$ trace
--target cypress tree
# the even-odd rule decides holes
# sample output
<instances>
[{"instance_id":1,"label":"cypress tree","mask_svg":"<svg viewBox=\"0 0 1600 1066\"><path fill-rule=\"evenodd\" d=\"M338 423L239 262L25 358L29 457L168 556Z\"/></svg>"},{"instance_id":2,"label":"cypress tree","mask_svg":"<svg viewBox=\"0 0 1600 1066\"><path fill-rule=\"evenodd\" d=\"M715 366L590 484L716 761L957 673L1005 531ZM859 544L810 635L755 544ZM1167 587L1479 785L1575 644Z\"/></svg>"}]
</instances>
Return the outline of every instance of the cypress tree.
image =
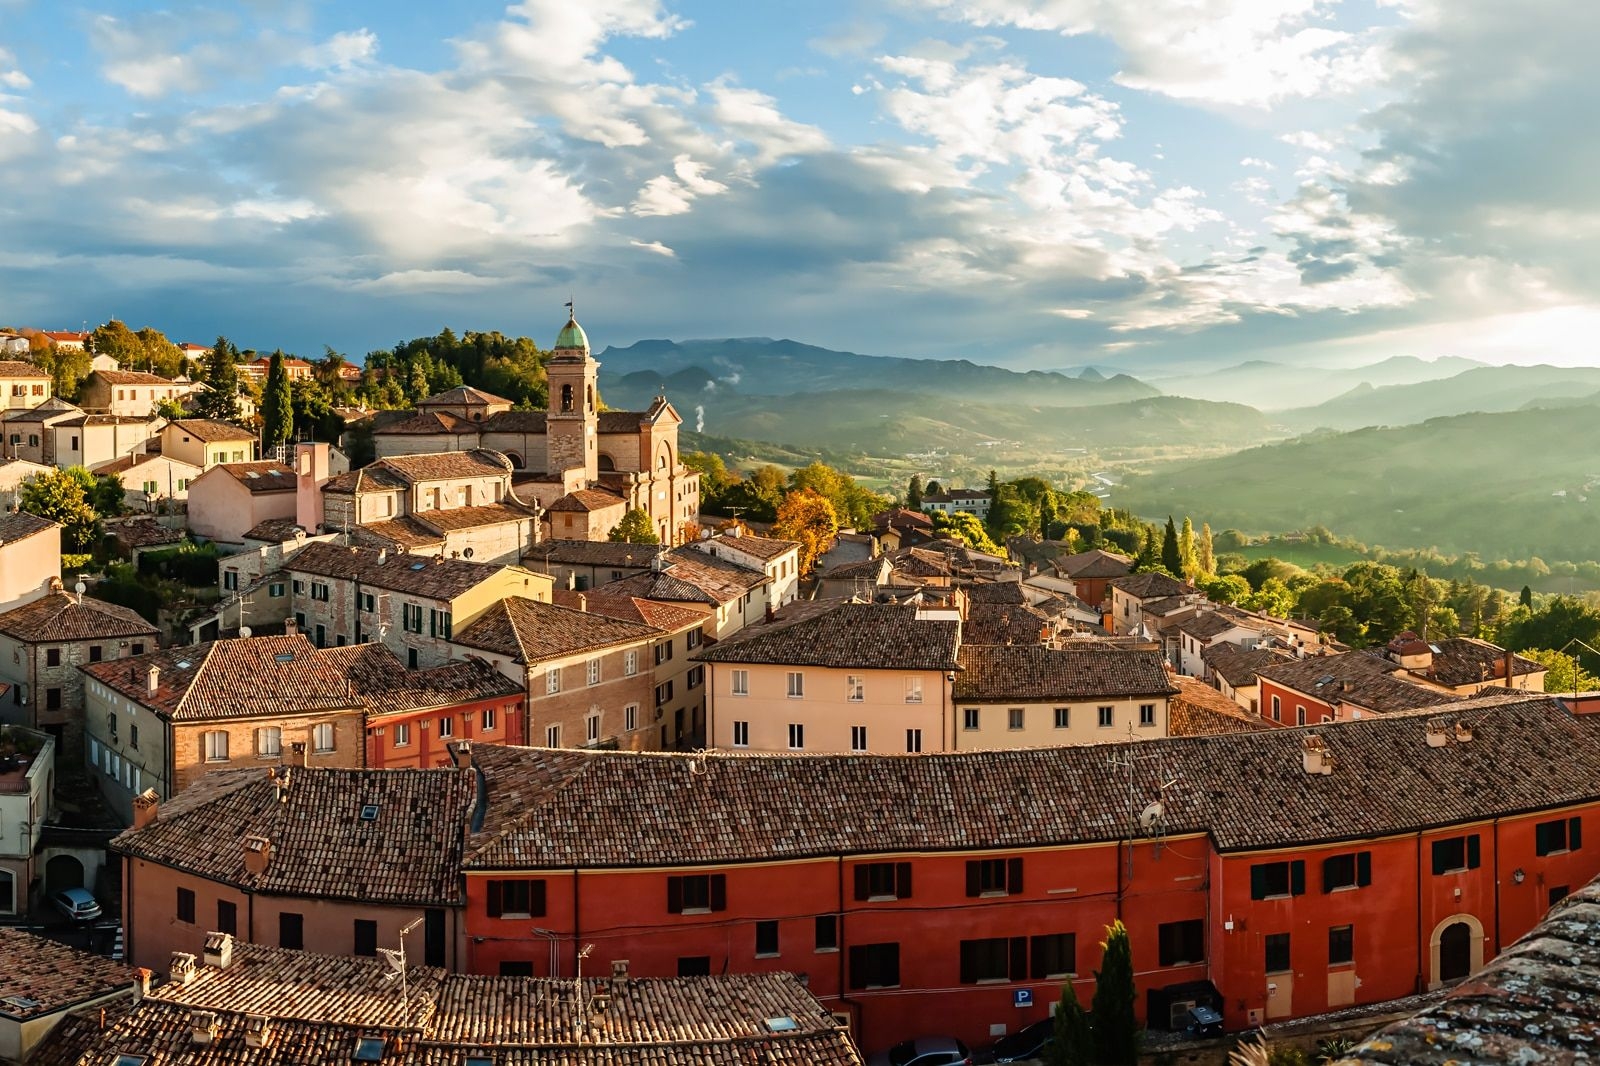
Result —
<instances>
[{"instance_id":1,"label":"cypress tree","mask_svg":"<svg viewBox=\"0 0 1600 1066\"><path fill-rule=\"evenodd\" d=\"M1169 515L1166 524L1161 549L1160 562L1173 576L1181 576L1183 572L1183 560L1180 552L1177 533L1173 518Z\"/></svg>"},{"instance_id":2,"label":"cypress tree","mask_svg":"<svg viewBox=\"0 0 1600 1066\"><path fill-rule=\"evenodd\" d=\"M279 349L272 354L261 405L263 456L267 456L276 445L288 443L293 431L293 416L291 392L283 353Z\"/></svg>"},{"instance_id":3,"label":"cypress tree","mask_svg":"<svg viewBox=\"0 0 1600 1066\"><path fill-rule=\"evenodd\" d=\"M223 336L218 336L207 359L203 379L209 390L203 394L196 406L197 411L202 417L227 421L237 420L239 414L238 397L237 349Z\"/></svg>"},{"instance_id":4,"label":"cypress tree","mask_svg":"<svg viewBox=\"0 0 1600 1066\"><path fill-rule=\"evenodd\" d=\"M1096 986L1089 1020L1094 1049L1094 1061L1102 1066L1133 1066L1137 1063L1141 1033L1135 1013L1136 990L1129 935L1119 919L1107 928L1100 969L1096 971Z\"/></svg>"},{"instance_id":5,"label":"cypress tree","mask_svg":"<svg viewBox=\"0 0 1600 1066\"><path fill-rule=\"evenodd\" d=\"M1090 1020L1079 1001L1071 979L1063 983L1058 1010L1054 1019L1055 1042L1047 1048L1047 1060L1050 1066L1090 1066L1093 1043Z\"/></svg>"},{"instance_id":6,"label":"cypress tree","mask_svg":"<svg viewBox=\"0 0 1600 1066\"><path fill-rule=\"evenodd\" d=\"M920 511L922 507L924 492L921 478L919 474L913 474L908 483L906 495L906 506L909 510Z\"/></svg>"}]
</instances>

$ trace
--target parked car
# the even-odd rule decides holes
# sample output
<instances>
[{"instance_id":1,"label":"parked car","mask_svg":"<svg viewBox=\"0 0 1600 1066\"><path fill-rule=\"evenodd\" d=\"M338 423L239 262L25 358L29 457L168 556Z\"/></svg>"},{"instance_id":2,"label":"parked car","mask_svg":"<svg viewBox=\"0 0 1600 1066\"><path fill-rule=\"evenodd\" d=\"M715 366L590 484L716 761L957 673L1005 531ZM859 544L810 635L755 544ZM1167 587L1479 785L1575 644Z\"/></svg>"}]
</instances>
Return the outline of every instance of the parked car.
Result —
<instances>
[{"instance_id":1,"label":"parked car","mask_svg":"<svg viewBox=\"0 0 1600 1066\"><path fill-rule=\"evenodd\" d=\"M102 909L92 894L82 888L69 888L57 892L52 898L52 902L56 909L70 921L81 922L93 920L101 916Z\"/></svg>"},{"instance_id":2,"label":"parked car","mask_svg":"<svg viewBox=\"0 0 1600 1066\"><path fill-rule=\"evenodd\" d=\"M887 1050L870 1056L868 1060L868 1066L969 1066L972 1060L968 1047L959 1040L951 1037L925 1036L899 1043Z\"/></svg>"},{"instance_id":3,"label":"parked car","mask_svg":"<svg viewBox=\"0 0 1600 1066\"><path fill-rule=\"evenodd\" d=\"M1001 1038L988 1048L978 1052L974 1057L974 1062L988 1064L1001 1064L1041 1058L1045 1048L1055 1040L1055 1023L1053 1018L1047 1018Z\"/></svg>"}]
</instances>

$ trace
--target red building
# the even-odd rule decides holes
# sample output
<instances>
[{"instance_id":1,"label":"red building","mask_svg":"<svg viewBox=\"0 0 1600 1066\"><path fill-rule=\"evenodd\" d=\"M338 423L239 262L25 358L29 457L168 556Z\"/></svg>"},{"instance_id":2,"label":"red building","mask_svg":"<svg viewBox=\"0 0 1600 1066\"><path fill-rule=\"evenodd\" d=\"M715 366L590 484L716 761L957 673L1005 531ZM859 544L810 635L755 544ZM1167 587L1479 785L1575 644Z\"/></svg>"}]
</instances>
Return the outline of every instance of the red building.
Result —
<instances>
[{"instance_id":1,"label":"red building","mask_svg":"<svg viewBox=\"0 0 1600 1066\"><path fill-rule=\"evenodd\" d=\"M875 1048L932 1028L975 1042L1044 1017L1068 974L1088 1000L1105 926L1118 917L1130 928L1139 990L1150 1024L1162 1028L1191 1001L1213 995L1231 1028L1390 999L1461 979L1539 921L1554 899L1600 872L1600 851L1583 848L1582 825L1600 810L1600 723L1544 698L1501 696L1453 704L1443 720L1424 712L1392 714L1318 729L1175 739L1141 744L927 756L671 756L491 748L470 751L490 798L466 844L465 967L480 973L573 974L575 951L592 944L586 967L626 958L641 976L796 969L826 1004L851 1018L862 1046Z\"/></svg>"},{"instance_id":2,"label":"red building","mask_svg":"<svg viewBox=\"0 0 1600 1066\"><path fill-rule=\"evenodd\" d=\"M1403 679L1407 674L1397 663L1362 650L1333 655L1314 656L1257 669L1261 717L1268 723L1287 726L1317 725L1324 722L1351 720L1382 714L1446 705L1461 698Z\"/></svg>"},{"instance_id":3,"label":"red building","mask_svg":"<svg viewBox=\"0 0 1600 1066\"><path fill-rule=\"evenodd\" d=\"M377 768L427 768L454 765L448 745L458 740L517 745L526 744L525 690L482 659L467 659L424 670L406 671L390 652L396 669L386 678L362 691L367 707L366 766Z\"/></svg>"}]
</instances>

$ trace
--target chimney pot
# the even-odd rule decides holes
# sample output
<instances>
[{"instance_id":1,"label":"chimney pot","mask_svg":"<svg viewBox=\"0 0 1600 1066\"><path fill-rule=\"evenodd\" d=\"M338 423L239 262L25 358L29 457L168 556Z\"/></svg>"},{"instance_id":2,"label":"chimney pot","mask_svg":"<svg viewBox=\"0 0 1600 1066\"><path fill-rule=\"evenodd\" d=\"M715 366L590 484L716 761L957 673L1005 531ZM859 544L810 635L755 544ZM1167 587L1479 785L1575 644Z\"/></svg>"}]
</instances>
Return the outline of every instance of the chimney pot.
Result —
<instances>
[{"instance_id":1,"label":"chimney pot","mask_svg":"<svg viewBox=\"0 0 1600 1066\"><path fill-rule=\"evenodd\" d=\"M203 952L204 965L215 967L220 970L226 970L233 962L234 938L231 934L222 932L209 932L206 937Z\"/></svg>"},{"instance_id":2,"label":"chimney pot","mask_svg":"<svg viewBox=\"0 0 1600 1066\"><path fill-rule=\"evenodd\" d=\"M284 630L286 636L295 636L297 633L297 623L295 617L291 616L284 620Z\"/></svg>"},{"instance_id":3,"label":"chimney pot","mask_svg":"<svg viewBox=\"0 0 1600 1066\"><path fill-rule=\"evenodd\" d=\"M173 952L171 956L169 975L172 982L181 986L187 986L194 978L196 970L196 958L192 953L182 952Z\"/></svg>"},{"instance_id":4,"label":"chimney pot","mask_svg":"<svg viewBox=\"0 0 1600 1066\"><path fill-rule=\"evenodd\" d=\"M146 676L147 684L147 690L150 694L154 694L158 691L160 676L160 667L153 665L148 667Z\"/></svg>"},{"instance_id":5,"label":"chimney pot","mask_svg":"<svg viewBox=\"0 0 1600 1066\"><path fill-rule=\"evenodd\" d=\"M146 790L132 800L133 812L133 827L136 831L156 822L160 804L158 793L152 788Z\"/></svg>"},{"instance_id":6,"label":"chimney pot","mask_svg":"<svg viewBox=\"0 0 1600 1066\"><path fill-rule=\"evenodd\" d=\"M134 971L133 990L134 1001L137 1003L150 993L154 975L153 971L144 967L139 967Z\"/></svg>"},{"instance_id":7,"label":"chimney pot","mask_svg":"<svg viewBox=\"0 0 1600 1066\"><path fill-rule=\"evenodd\" d=\"M244 864L247 872L254 877L264 875L270 863L272 847L270 840L264 836L253 834L243 837L242 843ZM231 959L231 937L230 939L228 953Z\"/></svg>"}]
</instances>

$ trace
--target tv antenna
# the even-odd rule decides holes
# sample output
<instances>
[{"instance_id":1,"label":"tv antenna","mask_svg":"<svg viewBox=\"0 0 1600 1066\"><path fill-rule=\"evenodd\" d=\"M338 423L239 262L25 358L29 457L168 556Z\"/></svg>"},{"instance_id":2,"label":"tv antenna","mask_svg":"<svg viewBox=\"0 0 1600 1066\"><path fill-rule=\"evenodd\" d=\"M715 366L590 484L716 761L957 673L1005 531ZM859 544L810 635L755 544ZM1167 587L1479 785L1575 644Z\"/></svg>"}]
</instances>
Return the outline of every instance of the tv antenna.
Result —
<instances>
[{"instance_id":1,"label":"tv antenna","mask_svg":"<svg viewBox=\"0 0 1600 1066\"><path fill-rule=\"evenodd\" d=\"M419 927L425 920L420 916L401 929L399 933L399 949L379 948L379 952L388 963L392 972L384 975L383 980L387 982L398 979L402 995L402 1014L403 1024L408 1024L410 1019L409 1008L409 995L407 977L407 964L405 948L405 937Z\"/></svg>"},{"instance_id":2,"label":"tv antenna","mask_svg":"<svg viewBox=\"0 0 1600 1066\"><path fill-rule=\"evenodd\" d=\"M1158 860L1167 830L1168 806L1166 799L1167 791L1178 784L1178 777L1168 775L1163 757L1158 751L1138 752L1143 744L1130 744L1121 752L1110 756L1110 767L1126 771L1128 806L1130 821L1137 831L1154 842L1154 857ZM1141 763L1153 764L1154 775L1145 775L1154 778L1156 796L1153 800L1148 798L1148 785L1141 782L1139 768ZM1127 877L1131 881L1133 874L1133 850L1130 845L1127 856ZM1135 736L1130 723L1130 739Z\"/></svg>"}]
</instances>

